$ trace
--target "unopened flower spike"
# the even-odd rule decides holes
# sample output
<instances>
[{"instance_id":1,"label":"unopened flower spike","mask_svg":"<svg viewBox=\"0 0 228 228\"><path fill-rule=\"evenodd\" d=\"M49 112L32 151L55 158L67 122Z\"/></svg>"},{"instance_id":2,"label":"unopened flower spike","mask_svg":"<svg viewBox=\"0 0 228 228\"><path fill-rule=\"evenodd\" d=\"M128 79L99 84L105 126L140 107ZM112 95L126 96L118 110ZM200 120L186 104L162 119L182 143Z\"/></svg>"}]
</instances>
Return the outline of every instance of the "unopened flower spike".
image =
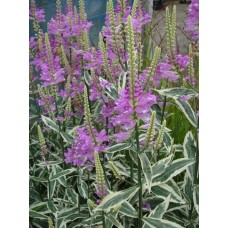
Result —
<instances>
[{"instance_id":1,"label":"unopened flower spike","mask_svg":"<svg viewBox=\"0 0 228 228\"><path fill-rule=\"evenodd\" d=\"M157 66L158 62L158 61L160 58L161 53L161 49L160 47L156 47L154 51L154 53L149 69L150 67L150 69L147 74L148 76L149 77L150 77L155 74L155 70Z\"/></svg>"},{"instance_id":2,"label":"unopened flower spike","mask_svg":"<svg viewBox=\"0 0 228 228\"><path fill-rule=\"evenodd\" d=\"M72 12L73 10L73 4L72 0L67 0L67 8L68 12Z\"/></svg>"},{"instance_id":3,"label":"unopened flower spike","mask_svg":"<svg viewBox=\"0 0 228 228\"><path fill-rule=\"evenodd\" d=\"M55 228L53 224L53 222L51 218L49 216L48 219L48 228Z\"/></svg>"},{"instance_id":4,"label":"unopened flower spike","mask_svg":"<svg viewBox=\"0 0 228 228\"><path fill-rule=\"evenodd\" d=\"M92 209L95 209L98 205L93 202L93 201L89 199L88 198L87 203Z\"/></svg>"},{"instance_id":5,"label":"unopened flower spike","mask_svg":"<svg viewBox=\"0 0 228 228\"><path fill-rule=\"evenodd\" d=\"M108 79L112 82L114 82L114 80L113 80L111 71L110 66L108 59L108 57L105 45L103 39L101 32L99 35L99 45L101 49L102 53L102 57L103 59L106 72Z\"/></svg>"},{"instance_id":6,"label":"unopened flower spike","mask_svg":"<svg viewBox=\"0 0 228 228\"><path fill-rule=\"evenodd\" d=\"M190 44L189 47L189 52L190 62L188 68L188 73L191 79L194 78L195 71L194 68L193 57L192 48L192 44Z\"/></svg>"},{"instance_id":7,"label":"unopened flower spike","mask_svg":"<svg viewBox=\"0 0 228 228\"><path fill-rule=\"evenodd\" d=\"M170 12L168 6L166 9L166 29L167 45L169 50L171 55L172 55L172 26L170 20Z\"/></svg>"},{"instance_id":8,"label":"unopened flower spike","mask_svg":"<svg viewBox=\"0 0 228 228\"><path fill-rule=\"evenodd\" d=\"M69 116L71 112L71 99L70 96L67 100L67 103L65 111L65 120L68 120Z\"/></svg>"},{"instance_id":9,"label":"unopened flower spike","mask_svg":"<svg viewBox=\"0 0 228 228\"><path fill-rule=\"evenodd\" d=\"M127 46L129 57L129 61L130 75L129 79L130 83L130 96L134 110L135 110L135 106L136 106L134 97L135 83L135 79L134 74L135 76L136 62L136 53L134 45L135 45L134 40L134 32L132 24L132 17L130 16L128 16L127 34L128 36L128 48Z\"/></svg>"},{"instance_id":10,"label":"unopened flower spike","mask_svg":"<svg viewBox=\"0 0 228 228\"><path fill-rule=\"evenodd\" d=\"M163 141L163 138L165 130L166 124L166 120L163 121L163 122L157 138L155 144L154 148L156 149L154 150L158 150L160 148Z\"/></svg>"},{"instance_id":11,"label":"unopened flower spike","mask_svg":"<svg viewBox=\"0 0 228 228\"><path fill-rule=\"evenodd\" d=\"M146 134L146 135L145 147L144 145L145 149L153 139L155 134L155 126L156 116L156 112L154 111L153 110L152 115L150 121L149 127Z\"/></svg>"},{"instance_id":12,"label":"unopened flower spike","mask_svg":"<svg viewBox=\"0 0 228 228\"><path fill-rule=\"evenodd\" d=\"M61 21L61 17L62 11L61 13L62 9L61 0L56 0L56 15L57 21L60 25Z\"/></svg>"},{"instance_id":13,"label":"unopened flower spike","mask_svg":"<svg viewBox=\"0 0 228 228\"><path fill-rule=\"evenodd\" d=\"M97 194L102 198L106 195L106 191L104 175L103 169L101 164L98 152L95 151L94 154L95 161L96 173L96 178L97 190Z\"/></svg>"},{"instance_id":14,"label":"unopened flower spike","mask_svg":"<svg viewBox=\"0 0 228 228\"><path fill-rule=\"evenodd\" d=\"M131 12L132 18L135 18L135 15L138 4L138 0L134 0L133 6L132 7L132 11Z\"/></svg>"},{"instance_id":15,"label":"unopened flower spike","mask_svg":"<svg viewBox=\"0 0 228 228\"><path fill-rule=\"evenodd\" d=\"M117 179L122 179L122 178L121 174L119 170L116 166L112 161L108 161L109 166L112 171L114 175Z\"/></svg>"},{"instance_id":16,"label":"unopened flower spike","mask_svg":"<svg viewBox=\"0 0 228 228\"><path fill-rule=\"evenodd\" d=\"M77 8L78 7L74 6L74 10L75 22L77 25L78 21L78 17Z\"/></svg>"},{"instance_id":17,"label":"unopened flower spike","mask_svg":"<svg viewBox=\"0 0 228 228\"><path fill-rule=\"evenodd\" d=\"M44 160L45 160L45 156L47 153L47 148L44 136L43 135L42 131L39 125L37 126L38 132L38 136L40 144L41 151L41 155L43 159Z\"/></svg>"},{"instance_id":18,"label":"unopened flower spike","mask_svg":"<svg viewBox=\"0 0 228 228\"><path fill-rule=\"evenodd\" d=\"M69 75L71 75L71 68L68 61L67 57L65 53L64 47L62 45L61 48L62 56L62 60L64 64L64 66L65 66L67 70Z\"/></svg>"},{"instance_id":19,"label":"unopened flower spike","mask_svg":"<svg viewBox=\"0 0 228 228\"><path fill-rule=\"evenodd\" d=\"M80 15L80 21L86 21L87 19L86 12L85 11L84 0L79 0Z\"/></svg>"},{"instance_id":20,"label":"unopened flower spike","mask_svg":"<svg viewBox=\"0 0 228 228\"><path fill-rule=\"evenodd\" d=\"M83 36L84 51L87 52L89 51L89 36L87 31L85 30L87 29L84 29Z\"/></svg>"},{"instance_id":21,"label":"unopened flower spike","mask_svg":"<svg viewBox=\"0 0 228 228\"><path fill-rule=\"evenodd\" d=\"M84 88L84 110L85 120L87 123L89 129L90 135L93 141L94 145L97 145L97 143L94 133L91 119L91 115L89 106L88 95L87 87L85 85Z\"/></svg>"},{"instance_id":22,"label":"unopened flower spike","mask_svg":"<svg viewBox=\"0 0 228 228\"><path fill-rule=\"evenodd\" d=\"M65 90L68 95L70 92L71 79L71 75L68 75L67 80L65 86Z\"/></svg>"},{"instance_id":23,"label":"unopened flower spike","mask_svg":"<svg viewBox=\"0 0 228 228\"><path fill-rule=\"evenodd\" d=\"M45 33L45 42L47 53L49 67L51 72L51 75L54 79L54 72L53 59L51 51L51 48L49 40L48 33Z\"/></svg>"},{"instance_id":24,"label":"unopened flower spike","mask_svg":"<svg viewBox=\"0 0 228 228\"><path fill-rule=\"evenodd\" d=\"M173 51L175 50L176 38L176 7L174 4L172 14L171 29L171 47Z\"/></svg>"}]
</instances>

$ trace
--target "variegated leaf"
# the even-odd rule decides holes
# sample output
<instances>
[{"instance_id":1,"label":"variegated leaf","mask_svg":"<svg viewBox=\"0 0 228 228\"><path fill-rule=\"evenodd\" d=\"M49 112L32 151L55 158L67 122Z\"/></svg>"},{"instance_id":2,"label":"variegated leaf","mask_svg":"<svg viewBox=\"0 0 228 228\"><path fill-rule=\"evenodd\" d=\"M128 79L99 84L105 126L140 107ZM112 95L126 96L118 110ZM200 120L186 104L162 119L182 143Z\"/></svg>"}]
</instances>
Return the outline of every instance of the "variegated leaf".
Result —
<instances>
[{"instance_id":1,"label":"variegated leaf","mask_svg":"<svg viewBox=\"0 0 228 228\"><path fill-rule=\"evenodd\" d=\"M197 119L195 114L189 103L187 101L183 101L179 99L180 100L176 99L178 100L175 100L175 104L183 113L189 121L194 127L197 127Z\"/></svg>"},{"instance_id":2,"label":"variegated leaf","mask_svg":"<svg viewBox=\"0 0 228 228\"><path fill-rule=\"evenodd\" d=\"M175 176L179 174L185 170L188 166L192 165L195 161L193 159L189 159L183 158L182 159L178 159L174 161L166 168L164 172L157 176L152 179L152 186L158 185L164 183L165 183L170 180Z\"/></svg>"},{"instance_id":3,"label":"variegated leaf","mask_svg":"<svg viewBox=\"0 0 228 228\"><path fill-rule=\"evenodd\" d=\"M178 224L167 220L154 218L143 218L143 221L152 228L185 228L183 227Z\"/></svg>"},{"instance_id":4,"label":"variegated leaf","mask_svg":"<svg viewBox=\"0 0 228 228\"><path fill-rule=\"evenodd\" d=\"M189 131L186 135L184 140L183 147L184 157L187 158L195 158L196 156L197 150L196 145L196 141L195 143L194 137L191 131ZM194 178L194 176L195 164L192 165L187 168L187 172L192 182Z\"/></svg>"},{"instance_id":5,"label":"variegated leaf","mask_svg":"<svg viewBox=\"0 0 228 228\"><path fill-rule=\"evenodd\" d=\"M105 217L114 225L119 228L123 228L123 227L117 219L111 214L106 214Z\"/></svg>"},{"instance_id":6,"label":"variegated leaf","mask_svg":"<svg viewBox=\"0 0 228 228\"><path fill-rule=\"evenodd\" d=\"M148 191L150 192L152 183L152 171L151 164L146 154L145 153L142 153L138 154L140 160L143 173L145 177L146 182L148 187Z\"/></svg>"},{"instance_id":7,"label":"variegated leaf","mask_svg":"<svg viewBox=\"0 0 228 228\"><path fill-rule=\"evenodd\" d=\"M189 89L182 87L174 87L176 88L171 88L159 90L154 90L157 91L160 95L168 97L175 99L179 98L183 96L198 96L198 94L195 90L191 89Z\"/></svg>"},{"instance_id":8,"label":"variegated leaf","mask_svg":"<svg viewBox=\"0 0 228 228\"><path fill-rule=\"evenodd\" d=\"M109 211L114 207L122 203L131 198L137 193L139 188L137 187L133 187L126 189L126 190L115 192L109 194L103 199L102 200L98 207L95 208L94 211L105 210Z\"/></svg>"},{"instance_id":9,"label":"variegated leaf","mask_svg":"<svg viewBox=\"0 0 228 228\"><path fill-rule=\"evenodd\" d=\"M137 218L138 216L138 214L135 209L129 202L126 201L122 203L120 209L119 208L119 213L124 215L128 217Z\"/></svg>"},{"instance_id":10,"label":"variegated leaf","mask_svg":"<svg viewBox=\"0 0 228 228\"><path fill-rule=\"evenodd\" d=\"M199 213L199 185L195 185L193 188L193 200L196 211Z\"/></svg>"},{"instance_id":11,"label":"variegated leaf","mask_svg":"<svg viewBox=\"0 0 228 228\"><path fill-rule=\"evenodd\" d=\"M88 197L88 185L82 180L80 180L80 185L78 187L79 194L84 198L87 199Z\"/></svg>"},{"instance_id":12,"label":"variegated leaf","mask_svg":"<svg viewBox=\"0 0 228 228\"><path fill-rule=\"evenodd\" d=\"M118 143L120 144L116 144L112 146L110 146L107 150L107 151L113 154L113 153L118 152L120 151L129 149L132 145L128 143Z\"/></svg>"}]
</instances>

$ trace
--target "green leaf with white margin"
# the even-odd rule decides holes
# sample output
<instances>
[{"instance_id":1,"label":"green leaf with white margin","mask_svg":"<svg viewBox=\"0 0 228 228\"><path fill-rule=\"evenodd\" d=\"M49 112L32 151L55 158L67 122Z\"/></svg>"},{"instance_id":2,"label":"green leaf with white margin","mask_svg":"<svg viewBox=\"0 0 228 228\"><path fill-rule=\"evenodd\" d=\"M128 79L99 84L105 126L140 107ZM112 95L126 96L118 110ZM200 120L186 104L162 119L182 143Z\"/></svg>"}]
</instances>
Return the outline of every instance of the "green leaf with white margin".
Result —
<instances>
[{"instance_id":1,"label":"green leaf with white margin","mask_svg":"<svg viewBox=\"0 0 228 228\"><path fill-rule=\"evenodd\" d=\"M57 212L58 210L57 206L51 201L48 201L47 204L48 209L53 213Z\"/></svg>"},{"instance_id":2,"label":"green leaf with white margin","mask_svg":"<svg viewBox=\"0 0 228 228\"><path fill-rule=\"evenodd\" d=\"M151 217L158 218L162 219L163 215L164 215L168 208L171 196L171 193L167 198L152 211L148 217Z\"/></svg>"},{"instance_id":3,"label":"green leaf with white margin","mask_svg":"<svg viewBox=\"0 0 228 228\"><path fill-rule=\"evenodd\" d=\"M116 192L113 192L109 194L103 199L102 200L100 204L94 209L94 211L107 210L107 212L111 210L114 207L120 204L121 204L127 200L131 199L138 191L140 189L137 187L132 187L125 190Z\"/></svg>"},{"instance_id":4,"label":"green leaf with white margin","mask_svg":"<svg viewBox=\"0 0 228 228\"><path fill-rule=\"evenodd\" d=\"M60 134L64 140L64 142L71 144L75 143L74 142L74 138L69 134L65 132L60 132Z\"/></svg>"},{"instance_id":5,"label":"green leaf with white margin","mask_svg":"<svg viewBox=\"0 0 228 228\"><path fill-rule=\"evenodd\" d=\"M143 220L145 223L146 224L150 227L153 228L185 228L183 227L178 224L167 220L154 218L143 218Z\"/></svg>"},{"instance_id":6,"label":"green leaf with white margin","mask_svg":"<svg viewBox=\"0 0 228 228\"><path fill-rule=\"evenodd\" d=\"M170 180L175 176L179 174L185 170L188 166L192 165L195 161L192 159L182 158L174 161L166 168L164 172L152 179L152 186L155 186L160 184L165 183Z\"/></svg>"},{"instance_id":7,"label":"green leaf with white margin","mask_svg":"<svg viewBox=\"0 0 228 228\"><path fill-rule=\"evenodd\" d=\"M30 210L43 213L44 214L49 212L49 210L47 206L47 202L41 202L33 204L29 207Z\"/></svg>"},{"instance_id":8,"label":"green leaf with white margin","mask_svg":"<svg viewBox=\"0 0 228 228\"><path fill-rule=\"evenodd\" d=\"M187 101L179 100L181 99L176 99L174 104L180 109L189 121L194 127L197 127L197 119L195 114L189 103Z\"/></svg>"},{"instance_id":9,"label":"green leaf with white margin","mask_svg":"<svg viewBox=\"0 0 228 228\"><path fill-rule=\"evenodd\" d=\"M195 90L191 89L189 89L182 87L178 87L174 88L171 88L159 90L154 90L157 91L160 95L168 97L175 99L179 98L183 96L198 96L198 94Z\"/></svg>"},{"instance_id":10,"label":"green leaf with white margin","mask_svg":"<svg viewBox=\"0 0 228 228\"><path fill-rule=\"evenodd\" d=\"M148 217L151 218L155 218L162 219L163 216L167 210L169 205L170 200L170 196L172 195L169 195L163 202L156 206L154 210L152 210ZM150 226L149 225L144 223L143 227L141 228L150 228Z\"/></svg>"},{"instance_id":11,"label":"green leaf with white margin","mask_svg":"<svg viewBox=\"0 0 228 228\"><path fill-rule=\"evenodd\" d=\"M75 171L75 169L73 168L71 169L69 169L61 171L57 173L50 178L50 181L53 181L58 179L71 173Z\"/></svg>"},{"instance_id":12,"label":"green leaf with white margin","mask_svg":"<svg viewBox=\"0 0 228 228\"><path fill-rule=\"evenodd\" d=\"M183 147L184 151L183 149L184 157L187 158L195 158L196 156L197 150L196 145L196 141L195 143L194 137L191 131L189 131L186 135L184 140ZM187 168L187 172L192 182L194 178L194 176L195 164L192 165Z\"/></svg>"},{"instance_id":13,"label":"green leaf with white margin","mask_svg":"<svg viewBox=\"0 0 228 228\"><path fill-rule=\"evenodd\" d=\"M124 228L114 216L110 214L106 214L105 217L114 225L119 228Z\"/></svg>"},{"instance_id":14,"label":"green leaf with white margin","mask_svg":"<svg viewBox=\"0 0 228 228\"><path fill-rule=\"evenodd\" d=\"M70 208L65 208L60 211L58 211L58 215L57 218L60 219L64 219L73 214L77 214L78 212L78 207L74 207Z\"/></svg>"},{"instance_id":15,"label":"green leaf with white margin","mask_svg":"<svg viewBox=\"0 0 228 228\"><path fill-rule=\"evenodd\" d=\"M88 197L88 185L82 180L80 180L80 185L78 187L79 194L84 198L87 199Z\"/></svg>"},{"instance_id":16,"label":"green leaf with white margin","mask_svg":"<svg viewBox=\"0 0 228 228\"><path fill-rule=\"evenodd\" d=\"M173 155L169 155L169 156L165 158L160 160L153 165L152 168L153 178L154 178L159 175L163 173L168 166L172 161L173 157Z\"/></svg>"},{"instance_id":17,"label":"green leaf with white margin","mask_svg":"<svg viewBox=\"0 0 228 228\"><path fill-rule=\"evenodd\" d=\"M61 176L63 177L59 177L57 180L62 186L67 187L67 183L66 176ZM56 165L54 165L53 164L52 169L54 173L54 174L58 173L63 170L57 163Z\"/></svg>"},{"instance_id":18,"label":"green leaf with white margin","mask_svg":"<svg viewBox=\"0 0 228 228\"><path fill-rule=\"evenodd\" d=\"M137 218L138 216L138 214L133 206L127 201L126 201L121 204L121 208L119 209L119 213L124 215L128 217Z\"/></svg>"},{"instance_id":19,"label":"green leaf with white margin","mask_svg":"<svg viewBox=\"0 0 228 228\"><path fill-rule=\"evenodd\" d=\"M48 117L46 117L42 115L41 114L42 120L46 126L47 126L53 130L57 132L59 132L59 126L52 120Z\"/></svg>"},{"instance_id":20,"label":"green leaf with white margin","mask_svg":"<svg viewBox=\"0 0 228 228\"><path fill-rule=\"evenodd\" d=\"M121 89L125 88L126 84L126 80L127 72L124 71L123 70L119 76L118 81L118 93L119 93Z\"/></svg>"},{"instance_id":21,"label":"green leaf with white margin","mask_svg":"<svg viewBox=\"0 0 228 228\"><path fill-rule=\"evenodd\" d=\"M49 181L47 179L33 176L30 176L29 178L35 181L40 182L46 183Z\"/></svg>"},{"instance_id":22,"label":"green leaf with white margin","mask_svg":"<svg viewBox=\"0 0 228 228\"><path fill-rule=\"evenodd\" d=\"M195 208L199 215L199 185L194 185L193 190L193 200Z\"/></svg>"},{"instance_id":23,"label":"green leaf with white margin","mask_svg":"<svg viewBox=\"0 0 228 228\"><path fill-rule=\"evenodd\" d=\"M50 181L47 186L48 198L50 200L53 198L56 186L56 181L54 180L55 181Z\"/></svg>"},{"instance_id":24,"label":"green leaf with white margin","mask_svg":"<svg viewBox=\"0 0 228 228\"><path fill-rule=\"evenodd\" d=\"M90 85L91 77L87 70L85 70L84 73L84 79L87 85Z\"/></svg>"},{"instance_id":25,"label":"green leaf with white margin","mask_svg":"<svg viewBox=\"0 0 228 228\"><path fill-rule=\"evenodd\" d=\"M182 204L186 204L182 197L181 192L178 186L174 180L171 180L167 182L167 183L152 187L152 192L156 197L164 199L165 200L170 194L170 202Z\"/></svg>"},{"instance_id":26,"label":"green leaf with white margin","mask_svg":"<svg viewBox=\"0 0 228 228\"><path fill-rule=\"evenodd\" d=\"M132 145L128 143L118 143L120 144L116 144L112 146L110 146L107 150L107 151L113 154L113 153L118 152L120 151L129 149Z\"/></svg>"},{"instance_id":27,"label":"green leaf with white margin","mask_svg":"<svg viewBox=\"0 0 228 228\"><path fill-rule=\"evenodd\" d=\"M78 206L78 203L79 199L78 195L73 188L67 188L66 190L66 194L68 198L68 199L73 205Z\"/></svg>"},{"instance_id":28,"label":"green leaf with white margin","mask_svg":"<svg viewBox=\"0 0 228 228\"><path fill-rule=\"evenodd\" d=\"M29 217L41 219L42 221L42 219L47 220L48 218L49 217L41 213L31 210L29 212Z\"/></svg>"},{"instance_id":29,"label":"green leaf with white margin","mask_svg":"<svg viewBox=\"0 0 228 228\"><path fill-rule=\"evenodd\" d=\"M148 187L148 191L150 192L151 191L152 179L152 171L151 164L146 154L145 153L141 153L139 154L138 154L141 164L142 170L144 174L146 182Z\"/></svg>"}]
</instances>

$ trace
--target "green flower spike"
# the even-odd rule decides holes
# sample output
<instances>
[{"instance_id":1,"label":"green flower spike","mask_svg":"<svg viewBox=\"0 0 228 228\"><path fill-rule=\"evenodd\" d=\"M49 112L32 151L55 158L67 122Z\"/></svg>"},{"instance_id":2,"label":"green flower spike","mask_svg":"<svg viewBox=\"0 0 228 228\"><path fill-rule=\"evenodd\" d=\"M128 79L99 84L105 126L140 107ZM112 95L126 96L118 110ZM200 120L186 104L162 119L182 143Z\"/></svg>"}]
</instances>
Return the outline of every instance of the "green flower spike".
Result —
<instances>
[{"instance_id":1,"label":"green flower spike","mask_svg":"<svg viewBox=\"0 0 228 228\"><path fill-rule=\"evenodd\" d=\"M92 200L88 199L87 202L88 205L93 209L95 209L97 207L97 203L96 205Z\"/></svg>"},{"instance_id":2,"label":"green flower spike","mask_svg":"<svg viewBox=\"0 0 228 228\"><path fill-rule=\"evenodd\" d=\"M96 139L94 134L93 129L91 118L90 107L89 109L88 93L86 85L84 88L84 110L85 120L87 123L87 125L89 129L90 135L93 141L94 145L96 145L97 144Z\"/></svg>"},{"instance_id":3,"label":"green flower spike","mask_svg":"<svg viewBox=\"0 0 228 228\"><path fill-rule=\"evenodd\" d=\"M155 144L154 148L156 149L154 150L158 150L160 148L163 141L163 138L166 125L166 120L163 121L163 122L157 138Z\"/></svg>"},{"instance_id":4,"label":"green flower spike","mask_svg":"<svg viewBox=\"0 0 228 228\"><path fill-rule=\"evenodd\" d=\"M85 11L84 0L79 0L79 4L80 14L80 20L82 21L86 21L87 20L87 16Z\"/></svg>"},{"instance_id":5,"label":"green flower spike","mask_svg":"<svg viewBox=\"0 0 228 228\"><path fill-rule=\"evenodd\" d=\"M109 166L112 171L114 175L117 179L122 179L122 178L121 174L119 170L112 161L108 161Z\"/></svg>"},{"instance_id":6,"label":"green flower spike","mask_svg":"<svg viewBox=\"0 0 228 228\"><path fill-rule=\"evenodd\" d=\"M130 78L130 96L134 110L135 110L136 106L134 97L135 83L135 78L136 60L136 55L134 39L134 32L132 24L132 17L130 16L128 16L127 28L128 42L128 47L127 47L129 55L129 61L130 75L129 80Z\"/></svg>"},{"instance_id":7,"label":"green flower spike","mask_svg":"<svg viewBox=\"0 0 228 228\"><path fill-rule=\"evenodd\" d=\"M38 136L40 144L40 147L43 153L44 156L47 152L47 149L45 139L43 135L42 131L39 125L38 124L37 130L38 128Z\"/></svg>"},{"instance_id":8,"label":"green flower spike","mask_svg":"<svg viewBox=\"0 0 228 228\"><path fill-rule=\"evenodd\" d=\"M68 120L69 116L68 115L71 111L71 99L70 96L67 100L67 103L65 111L65 117L66 115L65 120Z\"/></svg>"},{"instance_id":9,"label":"green flower spike","mask_svg":"<svg viewBox=\"0 0 228 228\"><path fill-rule=\"evenodd\" d=\"M48 228L54 228L53 222L51 218L49 216L48 221Z\"/></svg>"},{"instance_id":10,"label":"green flower spike","mask_svg":"<svg viewBox=\"0 0 228 228\"><path fill-rule=\"evenodd\" d=\"M154 111L153 110L152 115L150 120L150 124L146 134L145 147L144 145L145 149L153 139L155 134L155 126L156 116L156 112Z\"/></svg>"},{"instance_id":11,"label":"green flower spike","mask_svg":"<svg viewBox=\"0 0 228 228\"><path fill-rule=\"evenodd\" d=\"M95 151L94 154L95 161L96 175L96 181L98 194L102 197L101 198L104 196L106 191L105 186L104 174L102 166L100 160L98 152Z\"/></svg>"},{"instance_id":12,"label":"green flower spike","mask_svg":"<svg viewBox=\"0 0 228 228\"><path fill-rule=\"evenodd\" d=\"M67 57L65 53L65 51L63 46L61 46L62 60L64 64L64 65L66 68L69 75L71 75L71 68L68 61Z\"/></svg>"}]
</instances>

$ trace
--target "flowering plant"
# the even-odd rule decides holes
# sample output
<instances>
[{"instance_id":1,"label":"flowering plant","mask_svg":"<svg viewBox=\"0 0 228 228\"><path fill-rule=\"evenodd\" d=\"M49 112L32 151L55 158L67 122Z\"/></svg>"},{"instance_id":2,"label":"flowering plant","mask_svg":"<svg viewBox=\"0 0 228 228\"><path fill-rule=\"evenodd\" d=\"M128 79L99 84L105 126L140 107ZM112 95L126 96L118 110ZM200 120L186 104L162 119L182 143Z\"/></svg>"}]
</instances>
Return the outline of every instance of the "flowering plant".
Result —
<instances>
[{"instance_id":1,"label":"flowering plant","mask_svg":"<svg viewBox=\"0 0 228 228\"><path fill-rule=\"evenodd\" d=\"M135 0L131 7L126 0L118 0L115 8L112 0L108 0L105 25L99 35L99 47L91 47L89 37L89 31L92 25L87 19L83 0L79 0L79 10L68 0L64 12L60 0L56 0L56 16L48 22L46 34L39 28L44 19L44 11L37 8L35 1L31 0L30 18L36 32L35 36L30 38L30 87L31 91L30 106L30 221L31 227L95 227L101 225L105 227L197 227L198 221L198 75L197 68L198 64L197 1L191 1L187 29L192 37L189 47L189 55L183 55L176 50L176 7L166 9L167 50L165 62L161 60L161 47L155 47L149 64L145 63L143 52L147 44L142 42L143 27L150 22L151 18L143 9L141 0ZM182 143L172 135L172 119L181 117L179 127L188 126ZM175 109L175 117L171 118L173 109Z\"/></svg>"}]
</instances>

